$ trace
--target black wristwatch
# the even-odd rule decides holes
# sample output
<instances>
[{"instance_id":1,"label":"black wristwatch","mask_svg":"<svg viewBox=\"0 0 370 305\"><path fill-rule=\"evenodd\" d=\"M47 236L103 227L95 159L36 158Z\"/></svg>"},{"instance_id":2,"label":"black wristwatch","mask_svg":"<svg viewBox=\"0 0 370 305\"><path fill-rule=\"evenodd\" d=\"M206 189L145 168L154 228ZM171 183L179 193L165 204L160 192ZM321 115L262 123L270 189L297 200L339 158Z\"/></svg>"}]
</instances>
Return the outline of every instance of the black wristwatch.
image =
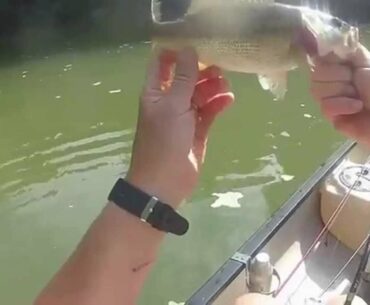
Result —
<instances>
[{"instance_id":1,"label":"black wristwatch","mask_svg":"<svg viewBox=\"0 0 370 305\"><path fill-rule=\"evenodd\" d=\"M153 227L159 230L177 235L183 235L188 231L189 225L188 221L180 215L170 206L160 201L155 197L147 194L141 190L135 187L123 179L119 179L116 183L108 196L108 200L114 203L122 209L139 218Z\"/></svg>"}]
</instances>

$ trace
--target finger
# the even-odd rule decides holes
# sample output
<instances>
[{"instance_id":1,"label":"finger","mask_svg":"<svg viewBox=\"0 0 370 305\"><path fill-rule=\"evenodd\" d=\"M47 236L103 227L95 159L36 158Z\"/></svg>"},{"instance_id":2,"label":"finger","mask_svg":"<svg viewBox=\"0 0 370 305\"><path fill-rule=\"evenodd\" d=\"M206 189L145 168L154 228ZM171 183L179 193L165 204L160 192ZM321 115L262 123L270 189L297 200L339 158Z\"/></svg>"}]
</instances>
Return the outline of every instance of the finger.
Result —
<instances>
[{"instance_id":1,"label":"finger","mask_svg":"<svg viewBox=\"0 0 370 305\"><path fill-rule=\"evenodd\" d=\"M230 92L226 92L228 93L221 94L214 98L213 100L198 111L199 121L197 127L195 136L197 140L203 141L207 138L209 130L216 117L221 113L234 102L234 95Z\"/></svg>"},{"instance_id":2,"label":"finger","mask_svg":"<svg viewBox=\"0 0 370 305\"><path fill-rule=\"evenodd\" d=\"M360 45L356 50L354 53L349 56L349 59L353 67L358 68L365 68L369 67L370 69L370 53L367 48L362 45Z\"/></svg>"},{"instance_id":3,"label":"finger","mask_svg":"<svg viewBox=\"0 0 370 305\"><path fill-rule=\"evenodd\" d=\"M369 110L370 110L370 68L360 68L355 71L354 76L354 84L356 85L358 93L360 97L365 103L365 107Z\"/></svg>"},{"instance_id":4,"label":"finger","mask_svg":"<svg viewBox=\"0 0 370 305\"><path fill-rule=\"evenodd\" d=\"M197 107L201 108L211 101L215 96L229 92L229 89L228 84L226 80L222 78L214 78L212 79L207 79L204 81L200 83L198 83L195 89L192 100L193 105Z\"/></svg>"},{"instance_id":5,"label":"finger","mask_svg":"<svg viewBox=\"0 0 370 305\"><path fill-rule=\"evenodd\" d=\"M318 82L314 82L311 86L311 93L313 97L320 101L323 99L335 97L349 97L354 98L358 95L356 90L354 86L350 83L335 82L327 83Z\"/></svg>"},{"instance_id":6,"label":"finger","mask_svg":"<svg viewBox=\"0 0 370 305\"><path fill-rule=\"evenodd\" d=\"M153 102L159 99L162 94L161 85L161 72L160 66L161 66L159 57L155 56L155 57L151 58L147 69L146 80L144 87L144 91L142 97L142 101L147 102Z\"/></svg>"},{"instance_id":7,"label":"finger","mask_svg":"<svg viewBox=\"0 0 370 305\"><path fill-rule=\"evenodd\" d=\"M142 100L145 102L155 102L159 100L162 95L163 91L163 84L171 79L170 78L171 70L175 61L175 52L171 51L164 50L155 52L149 62L147 70L146 82L144 88L144 92Z\"/></svg>"},{"instance_id":8,"label":"finger","mask_svg":"<svg viewBox=\"0 0 370 305\"><path fill-rule=\"evenodd\" d=\"M336 118L333 123L336 129L341 132L345 135L358 141L363 142L369 144L370 124L370 114L367 110L362 112L351 116L341 116Z\"/></svg>"},{"instance_id":9,"label":"finger","mask_svg":"<svg viewBox=\"0 0 370 305\"><path fill-rule=\"evenodd\" d=\"M193 94L195 86L197 82L198 78L198 63L197 56L194 50L188 48L183 50L177 54L175 74L174 77L173 82L168 94L168 101L176 101L176 106L185 111L190 109L191 103L191 98Z\"/></svg>"},{"instance_id":10,"label":"finger","mask_svg":"<svg viewBox=\"0 0 370 305\"><path fill-rule=\"evenodd\" d=\"M331 98L325 99L321 101L321 109L323 113L328 119L332 121L334 119L339 116L347 115L351 115L359 113L363 108L363 101L351 98L341 97Z\"/></svg>"},{"instance_id":11,"label":"finger","mask_svg":"<svg viewBox=\"0 0 370 305\"><path fill-rule=\"evenodd\" d=\"M230 92L228 83L222 76L222 71L218 67L212 66L203 71L199 75L199 81L195 89L192 102L199 108L198 113L200 119L196 133L196 138L201 141L204 141L207 137L209 129L217 115L225 110L230 105L234 102L234 96L232 92Z\"/></svg>"},{"instance_id":12,"label":"finger","mask_svg":"<svg viewBox=\"0 0 370 305\"><path fill-rule=\"evenodd\" d=\"M160 61L160 80L162 85L162 89L169 88L172 77L172 73L176 60L176 52L174 51L169 50L166 50L162 51L159 57Z\"/></svg>"},{"instance_id":13,"label":"finger","mask_svg":"<svg viewBox=\"0 0 370 305\"><path fill-rule=\"evenodd\" d=\"M333 65L335 64L319 63L321 64L317 64L313 69L313 73L312 71L311 76L312 81L319 82L350 82L352 79L353 73L350 67L351 66L347 66L338 64Z\"/></svg>"}]
</instances>

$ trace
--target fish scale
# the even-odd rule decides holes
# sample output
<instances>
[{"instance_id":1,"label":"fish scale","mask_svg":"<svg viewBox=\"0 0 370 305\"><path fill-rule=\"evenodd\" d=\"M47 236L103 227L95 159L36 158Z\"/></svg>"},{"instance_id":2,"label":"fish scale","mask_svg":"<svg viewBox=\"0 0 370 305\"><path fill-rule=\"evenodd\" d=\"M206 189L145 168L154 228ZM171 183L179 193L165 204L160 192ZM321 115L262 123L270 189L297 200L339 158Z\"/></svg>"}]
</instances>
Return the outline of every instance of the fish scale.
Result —
<instances>
[{"instance_id":1,"label":"fish scale","mask_svg":"<svg viewBox=\"0 0 370 305\"><path fill-rule=\"evenodd\" d=\"M210 65L215 62L219 62L219 66L224 69L247 73L260 73L265 70L269 71L274 64L276 70L284 69L289 70L294 69L296 66L295 62L288 56L289 52L289 45L281 52L272 53L266 54L265 50L269 49L263 46L264 44L260 42L246 42L234 40L198 40L200 41L192 42L199 56L199 59L202 63ZM279 43L279 39L275 38L274 40L273 38L268 42L271 43L271 47ZM266 63L270 68L266 69Z\"/></svg>"}]
</instances>

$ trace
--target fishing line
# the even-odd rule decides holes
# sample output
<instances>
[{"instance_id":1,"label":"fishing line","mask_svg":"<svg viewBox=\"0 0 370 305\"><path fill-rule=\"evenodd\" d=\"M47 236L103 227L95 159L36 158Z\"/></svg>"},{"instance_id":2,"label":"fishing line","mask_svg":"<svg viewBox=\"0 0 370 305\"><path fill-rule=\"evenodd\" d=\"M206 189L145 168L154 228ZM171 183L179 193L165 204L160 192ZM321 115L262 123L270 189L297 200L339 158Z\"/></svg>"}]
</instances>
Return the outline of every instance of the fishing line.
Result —
<instances>
[{"instance_id":1,"label":"fishing line","mask_svg":"<svg viewBox=\"0 0 370 305\"><path fill-rule=\"evenodd\" d=\"M321 239L326 232L329 231L335 221L345 206L351 194L354 189L359 183L361 178L363 178L366 173L369 171L365 169L366 164L370 162L370 155L367 159L363 165L360 173L355 181L341 201L337 208L334 211L332 215L327 222L314 241L306 252L302 258L276 291L274 295L275 297L280 294L285 287L295 274L301 265L305 262L308 257L318 245Z\"/></svg>"},{"instance_id":2,"label":"fishing line","mask_svg":"<svg viewBox=\"0 0 370 305\"><path fill-rule=\"evenodd\" d=\"M365 250L360 262L359 266L354 279L351 286L345 302L344 305L351 305L354 299L358 292L358 290L362 280L362 276L363 272L365 269L369 260L370 254L370 232L367 236Z\"/></svg>"},{"instance_id":3,"label":"fishing line","mask_svg":"<svg viewBox=\"0 0 370 305\"><path fill-rule=\"evenodd\" d=\"M357 255L365 244L367 240L367 238L365 238L361 244L356 250L346 263L336 275L333 279L323 291L318 298L319 299L321 299L324 295L333 285L343 273L349 265Z\"/></svg>"}]
</instances>

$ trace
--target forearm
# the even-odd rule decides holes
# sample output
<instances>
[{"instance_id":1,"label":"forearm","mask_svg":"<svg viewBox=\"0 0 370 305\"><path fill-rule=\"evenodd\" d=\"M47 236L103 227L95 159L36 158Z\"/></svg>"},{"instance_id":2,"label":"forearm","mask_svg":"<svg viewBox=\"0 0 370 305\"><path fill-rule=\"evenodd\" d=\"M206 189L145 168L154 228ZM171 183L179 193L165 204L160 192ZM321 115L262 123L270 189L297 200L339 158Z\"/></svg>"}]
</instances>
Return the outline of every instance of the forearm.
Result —
<instances>
[{"instance_id":1,"label":"forearm","mask_svg":"<svg viewBox=\"0 0 370 305\"><path fill-rule=\"evenodd\" d=\"M168 77L159 80L157 75L162 75L162 63L157 59L152 62L149 69L148 78L141 100L138 128L135 138L130 169L126 178L130 184L176 209L180 203L192 193L198 180L199 171L204 161L208 132L217 115L233 102L233 95L228 91L228 87L219 70L215 68L198 73L198 58L193 50L185 49L176 56L176 67L170 90L162 91L162 82L170 78L173 64L165 62ZM110 203L92 225L78 248L37 299L34 305L133 305L155 260L161 242L166 235ZM193 107L193 96L197 106Z\"/></svg>"},{"instance_id":2,"label":"forearm","mask_svg":"<svg viewBox=\"0 0 370 305\"><path fill-rule=\"evenodd\" d=\"M93 224L74 253L37 299L35 305L99 305L103 304L110 305L135 304L136 300L149 271L156 257L160 244L164 237L163 233L154 229L137 218L130 215L110 202Z\"/></svg>"}]
</instances>

